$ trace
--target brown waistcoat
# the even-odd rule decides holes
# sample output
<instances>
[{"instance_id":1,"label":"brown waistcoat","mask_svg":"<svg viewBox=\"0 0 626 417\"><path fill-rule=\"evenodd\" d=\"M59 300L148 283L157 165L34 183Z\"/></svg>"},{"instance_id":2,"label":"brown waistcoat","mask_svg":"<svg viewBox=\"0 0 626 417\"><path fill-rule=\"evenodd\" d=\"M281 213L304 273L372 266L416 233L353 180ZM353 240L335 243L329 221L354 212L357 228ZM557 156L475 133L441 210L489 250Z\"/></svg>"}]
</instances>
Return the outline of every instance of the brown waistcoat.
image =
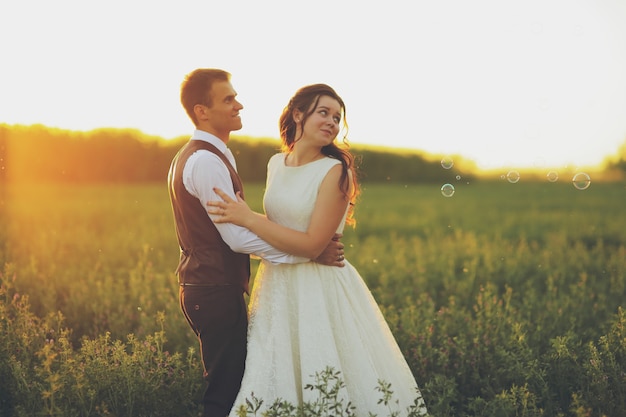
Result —
<instances>
[{"instance_id":1,"label":"brown waistcoat","mask_svg":"<svg viewBox=\"0 0 626 417\"><path fill-rule=\"evenodd\" d=\"M240 178L226 157L214 146L202 140L191 140L182 147L171 163L168 179L168 185L175 222L178 240L181 251L179 264L176 270L180 284L185 284L209 286L218 285L237 285L247 292L250 274L250 266L249 255L233 252L221 237L215 226L207 214L205 202L201 202L187 191L183 183L182 173L187 160L196 150L205 149L219 156L229 170L235 192L241 191L243 198L243 186Z\"/></svg>"}]
</instances>

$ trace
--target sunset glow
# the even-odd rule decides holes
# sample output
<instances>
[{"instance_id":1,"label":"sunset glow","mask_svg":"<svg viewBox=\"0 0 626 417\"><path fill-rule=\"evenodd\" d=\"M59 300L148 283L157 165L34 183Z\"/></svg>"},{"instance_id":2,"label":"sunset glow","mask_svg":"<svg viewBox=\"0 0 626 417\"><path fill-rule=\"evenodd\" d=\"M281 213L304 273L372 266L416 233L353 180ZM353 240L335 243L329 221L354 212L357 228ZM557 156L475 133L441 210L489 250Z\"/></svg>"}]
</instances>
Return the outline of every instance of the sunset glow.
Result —
<instances>
[{"instance_id":1,"label":"sunset glow","mask_svg":"<svg viewBox=\"0 0 626 417\"><path fill-rule=\"evenodd\" d=\"M57 2L39 1L8 2L0 7L4 20L0 33L4 58L0 78L0 124L42 124L65 129L84 130L105 127L133 128L168 139L191 134L192 127L179 103L179 84L186 73L198 67L219 67L230 71L242 104L244 127L239 134L255 137L277 137L277 117L293 92L302 85L324 81L334 87L345 99L352 143L416 149L435 154L456 154L475 162L479 168L588 166L599 164L626 141L626 2L621 0L475 1L450 0L443 2L394 0L370 4L362 1L295 3L284 0L229 2L181 1L165 5L139 1L98 3L62 0Z\"/></svg>"}]
</instances>

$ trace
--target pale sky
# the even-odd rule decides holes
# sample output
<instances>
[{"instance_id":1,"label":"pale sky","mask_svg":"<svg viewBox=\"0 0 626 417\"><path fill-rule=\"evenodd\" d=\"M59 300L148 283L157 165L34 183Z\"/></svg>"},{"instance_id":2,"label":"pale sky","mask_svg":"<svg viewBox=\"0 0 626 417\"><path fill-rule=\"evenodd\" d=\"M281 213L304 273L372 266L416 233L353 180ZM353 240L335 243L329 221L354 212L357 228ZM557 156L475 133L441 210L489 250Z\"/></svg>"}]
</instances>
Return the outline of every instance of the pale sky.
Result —
<instances>
[{"instance_id":1,"label":"pale sky","mask_svg":"<svg viewBox=\"0 0 626 417\"><path fill-rule=\"evenodd\" d=\"M0 47L3 54L0 69L0 124L40 124L74 130L88 130L101 127L137 128L148 134L169 138L190 134L193 128L179 103L179 87L184 75L197 67L220 67L232 73L232 81L244 106L242 135L277 138L277 120L282 109L298 87L319 82L329 83L346 101L351 143L413 148L435 154L459 154L476 162L480 168L596 165L626 142L626 0L378 0L313 1L277 0L200 1L180 0L170 2L119 0L108 1L22 0L0 4Z\"/></svg>"}]
</instances>

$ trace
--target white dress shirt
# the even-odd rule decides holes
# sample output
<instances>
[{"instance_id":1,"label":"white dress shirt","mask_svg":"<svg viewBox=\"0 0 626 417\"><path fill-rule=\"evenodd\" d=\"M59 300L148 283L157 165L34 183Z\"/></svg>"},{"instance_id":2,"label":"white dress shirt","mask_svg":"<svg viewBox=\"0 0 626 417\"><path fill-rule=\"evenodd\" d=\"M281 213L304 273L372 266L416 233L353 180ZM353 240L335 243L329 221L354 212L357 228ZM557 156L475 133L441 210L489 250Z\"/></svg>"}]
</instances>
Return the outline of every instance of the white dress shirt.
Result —
<instances>
[{"instance_id":1,"label":"white dress shirt","mask_svg":"<svg viewBox=\"0 0 626 417\"><path fill-rule=\"evenodd\" d=\"M232 198L236 199L229 170L221 159L215 154L207 150L202 149L195 152L188 158L183 170L183 182L186 189L189 193L199 199L207 209L206 202L220 200L222 199L213 191L214 187L220 188ZM273 247L249 230L231 223L214 223L222 238L234 252L254 255L273 263L299 263L311 261L306 258L287 254ZM201 130L195 130L191 140L200 140L210 143L227 156L232 165L236 170L236 163L232 154L223 141L213 135ZM214 215L209 215L207 211L207 216L213 218Z\"/></svg>"}]
</instances>

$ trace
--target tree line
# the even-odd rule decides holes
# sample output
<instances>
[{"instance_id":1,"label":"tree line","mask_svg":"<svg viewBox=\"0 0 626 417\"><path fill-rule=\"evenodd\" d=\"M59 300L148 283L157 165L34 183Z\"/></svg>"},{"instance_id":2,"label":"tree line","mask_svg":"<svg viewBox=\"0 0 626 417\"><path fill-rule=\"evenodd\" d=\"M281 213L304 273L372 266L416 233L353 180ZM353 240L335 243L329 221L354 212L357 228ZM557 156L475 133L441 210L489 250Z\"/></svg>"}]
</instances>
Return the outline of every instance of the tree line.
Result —
<instances>
[{"instance_id":1,"label":"tree line","mask_svg":"<svg viewBox=\"0 0 626 417\"><path fill-rule=\"evenodd\" d=\"M69 183L133 183L165 181L171 160L189 137L181 137L170 140L144 134L140 130L106 128L83 132L66 130L39 125L24 126L0 124L0 181L48 182ZM356 155L360 182L427 183L443 183L456 181L461 175L464 181L474 180L477 175L473 162L455 156L453 168L447 169L442 168L441 158L414 150L397 150L353 145L350 150ZM236 155L239 173L245 182L264 182L268 158L280 149L280 142L276 139L233 136L228 145ZM626 143L617 156L607 165L607 169L626 173Z\"/></svg>"},{"instance_id":2,"label":"tree line","mask_svg":"<svg viewBox=\"0 0 626 417\"><path fill-rule=\"evenodd\" d=\"M75 183L124 183L165 181L171 160L189 137L183 137L169 140L147 135L138 130L105 128L86 132L71 131L38 125L25 126L0 124L0 173L3 179L11 181ZM455 170L443 170L439 161L414 151L401 152L354 146L350 149L356 156L361 180L376 182L386 181L403 182L434 182L454 178ZM265 182L267 162L272 155L280 150L280 143L277 139L255 138L233 136L228 145L236 156L239 173L244 181L255 182Z\"/></svg>"}]
</instances>

